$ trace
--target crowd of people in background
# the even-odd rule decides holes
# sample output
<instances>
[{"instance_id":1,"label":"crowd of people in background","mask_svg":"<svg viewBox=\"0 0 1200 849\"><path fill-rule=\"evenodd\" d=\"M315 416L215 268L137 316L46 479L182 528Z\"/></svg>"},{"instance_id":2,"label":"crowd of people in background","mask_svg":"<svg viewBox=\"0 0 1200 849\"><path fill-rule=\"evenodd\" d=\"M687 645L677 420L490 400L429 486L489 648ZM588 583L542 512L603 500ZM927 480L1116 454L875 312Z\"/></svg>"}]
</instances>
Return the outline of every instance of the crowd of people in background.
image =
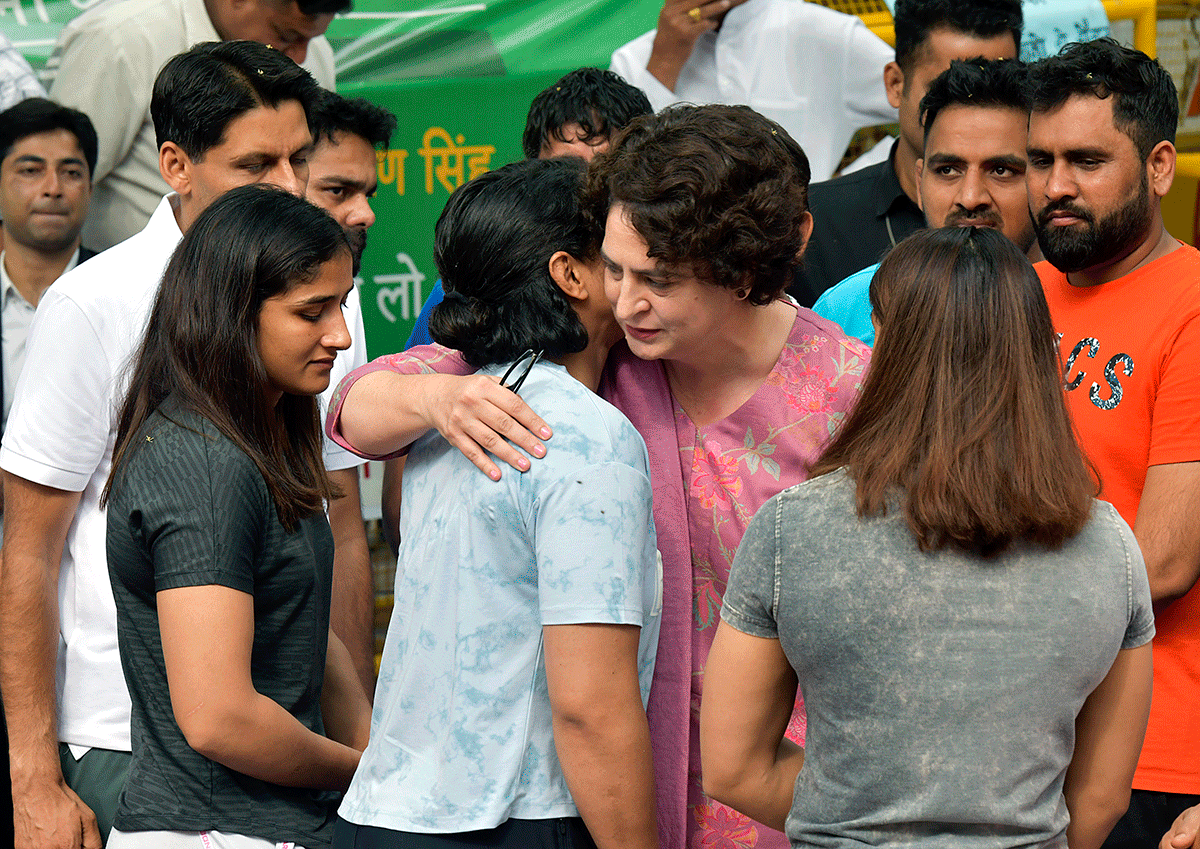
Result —
<instances>
[{"instance_id":1,"label":"crowd of people in background","mask_svg":"<svg viewBox=\"0 0 1200 849\"><path fill-rule=\"evenodd\" d=\"M480 175L453 192L431 236L439 278L409 341L370 363L355 280L374 218L377 160L398 122L375 103L338 96L326 27L350 0L110 0L63 29L48 94L11 45L0 43L0 460L3 469L0 670L16 848L23 849L462 849L473 846L681 849L874 845L1187 849L1200 841L1200 251L1167 232L1160 207L1174 180L1179 92L1157 60L1103 37L1024 64L1020 0L896 0L894 49L851 16L798 0L665 0L657 28L614 52L611 70L575 69L533 99L522 138L525 159ZM383 525L397 557L394 606L376 671L373 586L357 468L384 460ZM834 176L856 129L894 121L899 136Z\"/></svg>"}]
</instances>

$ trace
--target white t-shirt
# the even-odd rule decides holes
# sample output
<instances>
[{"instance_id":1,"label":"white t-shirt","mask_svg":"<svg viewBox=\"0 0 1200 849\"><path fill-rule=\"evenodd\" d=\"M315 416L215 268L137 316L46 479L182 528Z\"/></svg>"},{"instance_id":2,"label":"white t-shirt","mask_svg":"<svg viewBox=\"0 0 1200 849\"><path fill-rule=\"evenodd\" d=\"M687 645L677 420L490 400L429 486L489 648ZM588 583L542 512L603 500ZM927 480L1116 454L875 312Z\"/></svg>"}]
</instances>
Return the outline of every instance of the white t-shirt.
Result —
<instances>
[{"instance_id":1,"label":"white t-shirt","mask_svg":"<svg viewBox=\"0 0 1200 849\"><path fill-rule=\"evenodd\" d=\"M163 197L145 229L59 278L44 294L30 329L26 357L0 449L0 468L32 482L83 495L68 531L59 574L60 641L58 662L59 740L70 744L128 751L130 746L130 705L117 647L116 613L106 560L106 517L98 502L109 473L116 432L116 407L124 390L123 373L141 340L162 273L182 235L173 215L174 194Z\"/></svg>"},{"instance_id":2,"label":"white t-shirt","mask_svg":"<svg viewBox=\"0 0 1200 849\"><path fill-rule=\"evenodd\" d=\"M883 67L894 58L894 50L874 34L856 16L843 14L803 0L751 0L729 11L718 31L703 33L681 71L673 93L646 70L656 30L652 30L618 49L612 56L611 69L644 91L656 111L675 103L747 105L783 126L805 150L814 182L830 178L858 128L897 121L897 111L888 103L883 83Z\"/></svg>"},{"instance_id":3,"label":"white t-shirt","mask_svg":"<svg viewBox=\"0 0 1200 849\"><path fill-rule=\"evenodd\" d=\"M360 297L357 279L348 296L343 314L351 339L351 347L337 353L331 372L329 386L319 397L323 438L323 453L326 470L333 471L356 467L363 464L364 460L336 444L324 432L324 416L329 407L331 397L339 381L357 367L367 364L367 352Z\"/></svg>"}]
</instances>

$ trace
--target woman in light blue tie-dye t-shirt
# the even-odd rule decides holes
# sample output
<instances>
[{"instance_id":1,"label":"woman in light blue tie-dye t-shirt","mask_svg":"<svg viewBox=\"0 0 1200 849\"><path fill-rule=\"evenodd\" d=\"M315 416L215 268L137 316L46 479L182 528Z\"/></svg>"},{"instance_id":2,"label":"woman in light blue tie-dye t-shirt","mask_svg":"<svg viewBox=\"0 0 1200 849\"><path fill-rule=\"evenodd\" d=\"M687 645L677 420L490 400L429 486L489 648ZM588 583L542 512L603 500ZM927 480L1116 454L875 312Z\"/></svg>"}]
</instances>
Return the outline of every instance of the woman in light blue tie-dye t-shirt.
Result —
<instances>
[{"instance_id":1,"label":"woman in light blue tie-dye t-shirt","mask_svg":"<svg viewBox=\"0 0 1200 849\"><path fill-rule=\"evenodd\" d=\"M556 437L546 457L527 471L491 480L435 431L413 444L404 473L400 549L394 608L382 659L369 745L340 810L334 846L439 847L477 846L648 847L658 846L650 740L645 711L657 645L661 590L645 444L625 416L594 394L609 348L621 335L604 294L597 238L580 216L577 195L584 168L580 160L534 160L511 165L473 180L453 195L437 225L435 253L447 295L430 320L433 336L546 412Z\"/></svg>"}]
</instances>

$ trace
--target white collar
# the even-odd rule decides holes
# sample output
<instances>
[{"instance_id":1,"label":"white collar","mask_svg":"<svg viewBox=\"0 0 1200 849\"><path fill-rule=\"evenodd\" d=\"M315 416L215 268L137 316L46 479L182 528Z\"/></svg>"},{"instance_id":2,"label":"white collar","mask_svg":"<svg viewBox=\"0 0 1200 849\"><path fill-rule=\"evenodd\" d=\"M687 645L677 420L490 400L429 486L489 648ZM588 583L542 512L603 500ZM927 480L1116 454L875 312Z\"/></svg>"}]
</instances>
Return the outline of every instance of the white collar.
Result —
<instances>
[{"instance_id":1,"label":"white collar","mask_svg":"<svg viewBox=\"0 0 1200 849\"><path fill-rule=\"evenodd\" d=\"M0 309L5 308L13 297L19 298L28 305L28 302L15 285L8 274L5 265L6 251L0 251ZM78 264L80 256L80 246L75 251L62 273L65 274L75 268ZM30 308L35 306L29 303Z\"/></svg>"}]
</instances>

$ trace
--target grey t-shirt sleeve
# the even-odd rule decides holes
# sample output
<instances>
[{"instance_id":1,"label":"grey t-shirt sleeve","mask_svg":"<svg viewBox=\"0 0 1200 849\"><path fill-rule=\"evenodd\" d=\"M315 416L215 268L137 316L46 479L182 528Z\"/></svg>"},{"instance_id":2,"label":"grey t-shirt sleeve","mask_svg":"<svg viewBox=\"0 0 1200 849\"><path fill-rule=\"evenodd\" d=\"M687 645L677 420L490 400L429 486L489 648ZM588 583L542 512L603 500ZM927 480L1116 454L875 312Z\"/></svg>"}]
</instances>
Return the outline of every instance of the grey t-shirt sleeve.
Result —
<instances>
[{"instance_id":1,"label":"grey t-shirt sleeve","mask_svg":"<svg viewBox=\"0 0 1200 849\"><path fill-rule=\"evenodd\" d=\"M1135 648L1150 642L1155 633L1154 615L1144 558L1132 530L1111 505L1105 504L1116 524L1126 553L1129 615L1129 619L1121 649Z\"/></svg>"},{"instance_id":2,"label":"grey t-shirt sleeve","mask_svg":"<svg viewBox=\"0 0 1200 849\"><path fill-rule=\"evenodd\" d=\"M187 586L220 585L250 594L254 590L254 561L264 535L270 507L265 483L251 460L223 437L177 427L171 438L155 440L165 444L142 447L156 449L131 484L142 488L141 498L131 493L125 503L138 504L137 531L154 567L155 591Z\"/></svg>"},{"instance_id":3,"label":"grey t-shirt sleeve","mask_svg":"<svg viewBox=\"0 0 1200 849\"><path fill-rule=\"evenodd\" d=\"M780 512L783 508L781 496L777 495L766 502L757 512L748 526L735 555L722 604L721 619L736 629L752 636L777 639L779 635L776 621L778 576L777 569L778 540L777 533Z\"/></svg>"}]
</instances>

